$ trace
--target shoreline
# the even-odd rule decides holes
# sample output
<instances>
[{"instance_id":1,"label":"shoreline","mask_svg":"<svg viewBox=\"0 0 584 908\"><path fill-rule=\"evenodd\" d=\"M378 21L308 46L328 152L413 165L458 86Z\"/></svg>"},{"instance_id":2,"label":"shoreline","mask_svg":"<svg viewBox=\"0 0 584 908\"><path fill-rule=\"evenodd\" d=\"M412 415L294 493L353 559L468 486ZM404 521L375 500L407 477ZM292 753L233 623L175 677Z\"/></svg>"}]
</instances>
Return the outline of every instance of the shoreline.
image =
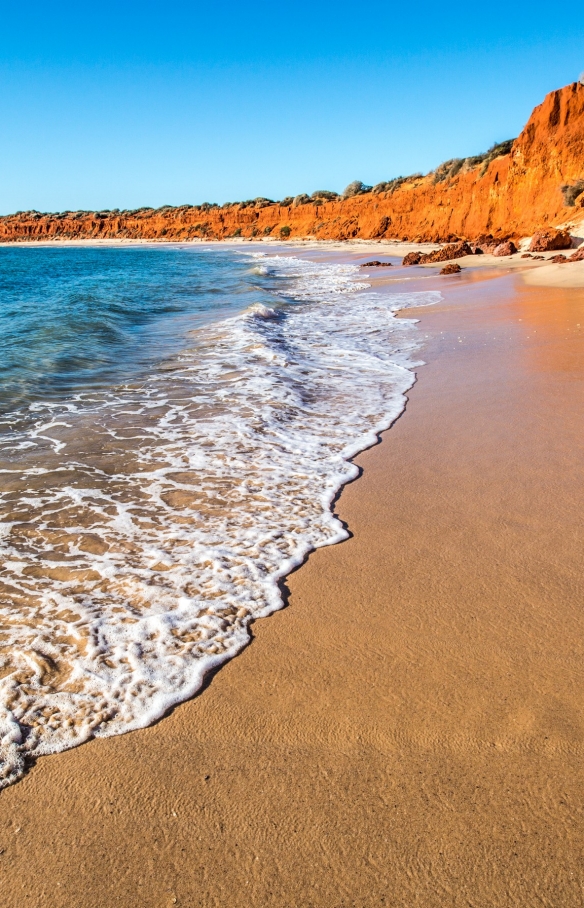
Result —
<instances>
[{"instance_id":1,"label":"shoreline","mask_svg":"<svg viewBox=\"0 0 584 908\"><path fill-rule=\"evenodd\" d=\"M295 437L290 439L282 425L271 426L269 411L264 406L263 417L268 433L275 428L276 441L271 447L268 440L272 475L256 471L254 484L264 488L264 495L271 497L275 512L272 522L259 512L254 515L253 494L248 505L249 513L241 510L237 495L233 495L231 518L234 528L223 540L222 555L225 560L227 551L235 562L247 564L245 547L235 527L242 521L245 526L248 519L256 524L259 543L254 562L248 565L248 572L265 575L265 584L251 581L242 587L237 585L240 579L227 568L221 574L216 564L213 580L200 566L195 576L200 589L215 581L223 592L217 613L203 591L194 610L191 603L182 621L173 616L174 603L168 603L168 621L175 619L171 638L167 640L162 633L158 635L156 656L150 662L148 645L136 671L138 678L144 670L151 677L151 685L141 682L136 685L145 696L129 700L123 682L119 687L120 677L105 679L100 675L99 658L94 664L87 660L79 659L55 645L49 651L53 663L61 667L72 664L78 675L76 700L69 697L67 687L61 690L59 734L52 735L52 728L41 724L38 733L29 738L19 729L36 728L38 714L51 707L55 691L41 679L33 692L28 690L22 676L14 685L22 691L21 702L11 701L21 727L15 725L16 741L8 734L6 745L2 747L2 786L16 782L26 771L26 767L40 756L62 752L84 743L89 738L107 738L150 726L161 719L179 704L195 697L204 683L205 676L216 671L223 664L240 653L249 640L248 625L259 617L266 617L283 606L280 581L304 562L309 553L320 547L337 543L346 538L346 529L336 520L330 503L337 498L343 486L356 477L357 469L352 463L354 456L378 442L380 434L388 428L401 413L405 404L405 393L414 382L420 338L413 335L413 320L396 322L395 313L403 303L400 297L390 296L386 310L390 325L381 316L381 325L377 322L379 305L370 301L367 291L369 284L361 281L358 269L353 266L349 268L333 263L329 251L326 261L316 264L314 253L301 259L293 255L288 260L277 257L259 259L254 255L230 256L232 264L244 262L246 266L254 265L252 273L265 273L264 264L259 270L254 266L258 261L273 264L267 268L285 278L291 274L298 280L298 301L310 299L318 304L309 322L308 333L326 331L332 349L336 349L327 301L335 306L335 320L340 327L341 347L325 359L318 356L318 346L313 350L310 362L313 370L311 384L316 406L321 397L318 425L311 424L310 409L301 399L299 408L301 425L305 430L308 451L312 450L313 467L298 458L297 448L303 441ZM185 585L192 586L190 551L209 535L209 525L213 523L212 508L203 519L199 513L192 513L190 523L193 535L187 538L175 524L172 533L181 537L184 547L173 568L180 578L166 583L159 575L155 577L162 598L172 588L179 602L183 601ZM35 619L31 628L25 620L24 625L31 635L23 646L6 631L5 642L9 654L15 648L14 660L7 663L16 674L20 652L26 658L40 636L49 648L54 636L59 643L68 631L58 624L54 625L41 608L39 612L42 633ZM121 611L127 602L122 598L116 599L116 591L111 591L103 603L100 622L104 625L100 631L90 616L86 617L85 631L91 636L100 633L102 648L106 648L120 629L114 613ZM339 407L347 406L351 429L343 434L336 422L329 423L330 435L325 430L330 389L330 374L337 369L337 355L344 356L344 365L337 382ZM297 488L295 496L286 498L272 483L275 465L288 469L287 486L299 470L307 488ZM188 635L187 644L191 642L196 627L200 627L202 638L206 643L209 632L208 622L214 618L218 623L219 646L212 638L208 646L200 644L196 651L196 660L190 657L190 647L181 653L182 635ZM346 389L346 401L341 390L343 375L360 368L363 343L367 350L364 376L357 387L353 381ZM78 525L93 528L92 519L97 516L96 534L113 547L112 536L107 536L107 521L101 526L98 515L83 513L78 517ZM384 341L376 344L374 340L363 342L363 330L369 319L382 330L387 325ZM270 385L275 401L280 400L278 385L286 386L296 378L286 371L286 360L278 361L281 381ZM208 437L199 437L194 423L182 441L182 454L190 453L189 437L195 436L195 450L203 448ZM60 591L62 603L69 602L74 607L79 593L67 585L68 577L63 570ZM37 568L17 546L13 548L9 545L8 563L22 557L25 570ZM250 445L257 446L259 461L263 459L261 435L256 439L253 431L247 436L245 426L239 425L239 438L247 437ZM296 351L296 360L302 360L303 332L297 337L291 327L286 336ZM273 532L283 543L275 545L269 555L262 551L261 538ZM128 648L141 647L145 636L149 641L144 622L138 624L138 634L128 642ZM94 572L94 578L99 578L100 564L87 555L82 563L86 570L88 565ZM164 686L167 671L176 679L178 662L182 667L181 681ZM209 474L206 480L199 474L203 487L213 486L213 458L208 464ZM109 708L115 717L122 713L122 721L101 722L100 717ZM134 561L138 560L142 540L139 529L134 538ZM246 362L244 357L240 378L238 401L245 386ZM231 615L236 606L238 611L234 629L230 628L223 614ZM98 699L94 690L99 678L102 682L100 707L91 709ZM416 295L416 300L433 298L434 303L441 294L424 292ZM163 521L158 531L164 551L165 529L168 537L168 526ZM40 590L50 600L53 594L52 584L41 586ZM239 485L238 463L233 463L233 487ZM108 668L116 669L114 653L108 653ZM41 548L37 555L37 561L51 557ZM44 516L33 512L29 517L32 524ZM90 694L83 685L86 675L90 674ZM296 297L294 287L287 286L286 296ZM63 445L71 443L75 452L75 432ZM247 312L253 312L254 306L236 315L236 322ZM360 304L360 319L355 323L354 311ZM248 465L248 478L254 470L253 457ZM76 720L79 715L86 722L78 729ZM364 408L363 418L359 418L360 408L356 401L360 401ZM98 726L88 724L97 713ZM314 507L311 522L306 519L306 507L311 514ZM124 538L121 542L113 533L113 539L123 545L128 541ZM200 611L208 601L207 609L200 618ZM248 539L255 538L249 529L246 533ZM220 336L222 319L216 324ZM214 440L221 450L221 437ZM228 317L223 324L228 325L234 320ZM175 490L171 487L164 492L171 495ZM231 339L237 347L237 333ZM9 703L11 686L5 698ZM244 267L243 274L249 274L249 267ZM277 355L277 347L268 347ZM192 333L188 330L184 343ZM229 366L234 367L231 354ZM98 585L96 595L102 593ZM104 494L109 494L106 483ZM134 685L130 676L127 683ZM269 378L269 369L263 377ZM77 544L74 535L71 544ZM68 736L66 728L73 729ZM217 426L223 424L218 417ZM142 568L148 570L147 561ZM167 547L167 557L172 558ZM363 394L359 398L359 386ZM200 522L207 524L204 530ZM377 371L372 367L377 362ZM121 669L122 676L128 673ZM54 411L51 418L57 418ZM229 430L226 437L232 437ZM134 591L139 602L139 594ZM303 283L308 285L302 290Z\"/></svg>"},{"instance_id":2,"label":"shoreline","mask_svg":"<svg viewBox=\"0 0 584 908\"><path fill-rule=\"evenodd\" d=\"M28 895L40 906L85 904L137 906L174 904L273 905L437 905L436 896L454 905L529 904L541 898L579 905L583 837L578 805L584 792L580 757L584 749L584 717L578 696L583 630L578 604L577 502L581 495L576 454L578 403L574 378L581 378L582 358L573 338L584 305L572 287L551 291L525 285L513 273L490 278L479 268L463 271L463 280L420 277L424 289L440 289L445 299L434 307L404 311L427 337L426 364L409 394L407 409L377 445L353 459L364 472L359 481L344 486L334 508L353 534L347 542L317 550L286 580L289 607L254 625L252 644L205 683L201 694L155 725L121 737L97 740L53 757L43 757L21 782L0 794L0 862L11 908Z\"/></svg>"},{"instance_id":3,"label":"shoreline","mask_svg":"<svg viewBox=\"0 0 584 908\"><path fill-rule=\"evenodd\" d=\"M289 241L270 239L244 239L169 241L150 239L93 239L81 240L59 239L43 241L0 242L0 248L56 248L79 247L118 248L139 246L193 248L245 248L256 247L260 251L294 254L292 250L328 253L335 252L352 257L378 254L403 258L406 254L416 251L428 252L441 247L439 243L420 243L378 240L321 240L308 237L304 239L295 238ZM379 286L381 282L378 278L397 282L428 277L436 278L441 285L442 281L463 280L474 272L491 270L497 274L519 271L527 284L572 288L584 287L584 261L556 264L548 262L558 253L554 252L545 253L541 261L525 260L520 257L521 249L517 255L502 258L487 254L462 257L455 260L461 266L462 274L439 278L438 273L443 264L425 264L409 267L406 275L401 270L394 275L376 273L374 269L369 269L367 279L373 279L372 287Z\"/></svg>"}]
</instances>

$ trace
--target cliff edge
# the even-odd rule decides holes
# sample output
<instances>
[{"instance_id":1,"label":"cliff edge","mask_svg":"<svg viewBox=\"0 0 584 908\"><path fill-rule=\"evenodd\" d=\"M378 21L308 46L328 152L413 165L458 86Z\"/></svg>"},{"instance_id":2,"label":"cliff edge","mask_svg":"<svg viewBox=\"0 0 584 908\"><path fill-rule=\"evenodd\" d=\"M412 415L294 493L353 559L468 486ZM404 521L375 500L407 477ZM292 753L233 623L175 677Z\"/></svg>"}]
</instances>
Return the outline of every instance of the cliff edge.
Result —
<instances>
[{"instance_id":1,"label":"cliff edge","mask_svg":"<svg viewBox=\"0 0 584 908\"><path fill-rule=\"evenodd\" d=\"M0 240L17 242L56 238L69 239L117 238L183 241L197 238L218 239L271 236L278 238L313 237L319 239L394 239L423 242L440 242L476 238L487 233L500 240L529 236L542 227L561 224L575 225L584 219L584 84L574 83L548 94L542 104L535 108L528 122L508 153L474 164L477 159L452 162L427 175L399 179L348 198L332 199L303 196L277 203L264 199L232 204L150 208L133 211L74 212L44 214L34 211L0 217Z\"/></svg>"}]
</instances>

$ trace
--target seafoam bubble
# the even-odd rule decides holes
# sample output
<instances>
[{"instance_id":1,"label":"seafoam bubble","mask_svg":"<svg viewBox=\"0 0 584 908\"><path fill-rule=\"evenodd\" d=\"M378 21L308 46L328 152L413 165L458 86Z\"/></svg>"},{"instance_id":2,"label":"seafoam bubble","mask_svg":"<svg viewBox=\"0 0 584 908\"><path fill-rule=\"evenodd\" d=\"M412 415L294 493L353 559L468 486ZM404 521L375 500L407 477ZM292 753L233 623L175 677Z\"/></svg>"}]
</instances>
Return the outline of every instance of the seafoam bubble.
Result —
<instances>
[{"instance_id":1,"label":"seafoam bubble","mask_svg":"<svg viewBox=\"0 0 584 908\"><path fill-rule=\"evenodd\" d=\"M278 319L278 312L274 308L268 307L260 303L250 306L249 312L254 318L268 319Z\"/></svg>"},{"instance_id":2,"label":"seafoam bubble","mask_svg":"<svg viewBox=\"0 0 584 908\"><path fill-rule=\"evenodd\" d=\"M269 264L274 307L262 306L192 332L192 346L139 383L32 408L20 424L5 422L0 451L5 484L0 499L0 756L4 785L20 775L27 756L57 752L92 737L117 734L150 724L173 705L195 694L209 670L237 654L249 641L249 622L282 607L279 581L314 548L343 540L348 533L330 510L338 489L358 474L351 457L373 443L401 412L413 379L420 336L412 320L394 318L395 310L437 302L437 292L377 294L356 279L356 266L321 264L290 256L255 256L257 265Z\"/></svg>"}]
</instances>

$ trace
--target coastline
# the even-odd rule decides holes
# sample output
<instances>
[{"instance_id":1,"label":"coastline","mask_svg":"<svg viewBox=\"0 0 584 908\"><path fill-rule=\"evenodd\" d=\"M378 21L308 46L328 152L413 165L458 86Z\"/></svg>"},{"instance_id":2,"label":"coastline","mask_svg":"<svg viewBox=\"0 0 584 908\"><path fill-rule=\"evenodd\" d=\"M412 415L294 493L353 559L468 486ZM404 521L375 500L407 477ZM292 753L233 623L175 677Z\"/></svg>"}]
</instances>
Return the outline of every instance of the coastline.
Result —
<instances>
[{"instance_id":1,"label":"coastline","mask_svg":"<svg viewBox=\"0 0 584 908\"><path fill-rule=\"evenodd\" d=\"M399 259L414 251L429 252L439 248L441 244L359 239L345 240L330 240L307 237L284 241L267 238L261 240L244 238L240 239L213 240L195 239L185 241L154 239L99 238L83 239L60 239L14 242L0 242L0 248L15 248L120 247L149 246L156 247L231 248L260 251L275 254L292 254L296 251L315 252L325 255L340 253L342 257L337 260L360 264L359 256L379 255ZM518 271L528 284L572 288L584 287L584 261L556 264L548 262L557 253L549 252L543 255L540 261L522 259L520 254L502 258L487 254L479 256L466 256L455 260L466 273L467 278L475 272L491 271L494 275ZM374 287L389 281L399 281L430 277L437 280L437 290L445 279L437 276L442 265L424 264L408 268L408 272L377 273L374 268L366 272ZM464 275L455 275L455 280L464 280ZM453 275L448 275L446 281L452 281Z\"/></svg>"},{"instance_id":2,"label":"coastline","mask_svg":"<svg viewBox=\"0 0 584 908\"><path fill-rule=\"evenodd\" d=\"M60 235L66 237L143 237L172 239L254 237L278 235L297 238L309 235L323 239L348 240L356 237L373 239L388 238L411 241L450 242L459 238L474 239L489 233L500 241L530 236L543 225L559 224L581 229L583 196L577 192L582 172L582 124L584 120L584 88L580 82L574 82L547 94L542 103L535 107L519 136L491 147L481 155L449 160L426 174L418 173L367 186L356 180L342 195L328 192L303 193L277 201L263 197L236 202L169 205L153 208L64 211L60 212L20 211L0 217L0 237L17 240Z\"/></svg>"},{"instance_id":3,"label":"coastline","mask_svg":"<svg viewBox=\"0 0 584 908\"><path fill-rule=\"evenodd\" d=\"M576 326L584 324L582 296L570 286L553 290L526 285L499 260L494 279L482 263L451 279L413 269L408 281L444 293L442 304L404 313L418 318L428 346L406 412L377 446L355 458L364 475L344 489L335 509L353 534L346 543L317 550L287 581L289 607L254 625L254 643L207 682L201 694L152 727L41 759L22 781L0 793L0 864L9 908L28 898L36 905L200 905L411 905L581 904L584 715L578 694L584 625L579 610L579 465L582 359ZM545 266L578 275L581 265ZM372 286L394 277L369 273Z\"/></svg>"}]
</instances>

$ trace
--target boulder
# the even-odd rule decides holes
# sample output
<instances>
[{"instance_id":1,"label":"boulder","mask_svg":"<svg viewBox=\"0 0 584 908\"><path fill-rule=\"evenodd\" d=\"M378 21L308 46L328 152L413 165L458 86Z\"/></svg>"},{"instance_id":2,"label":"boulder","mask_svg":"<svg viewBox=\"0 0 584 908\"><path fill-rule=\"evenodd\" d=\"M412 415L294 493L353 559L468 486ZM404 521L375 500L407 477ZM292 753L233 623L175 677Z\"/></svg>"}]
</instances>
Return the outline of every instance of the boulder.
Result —
<instances>
[{"instance_id":1,"label":"boulder","mask_svg":"<svg viewBox=\"0 0 584 908\"><path fill-rule=\"evenodd\" d=\"M387 262L382 262L377 260L373 260L362 264L360 267L391 267L393 263Z\"/></svg>"},{"instance_id":2,"label":"boulder","mask_svg":"<svg viewBox=\"0 0 584 908\"><path fill-rule=\"evenodd\" d=\"M447 245L430 253L423 254L419 260L419 264L429 264L443 262L473 254L471 247L466 241L456 243Z\"/></svg>"},{"instance_id":3,"label":"boulder","mask_svg":"<svg viewBox=\"0 0 584 908\"><path fill-rule=\"evenodd\" d=\"M517 251L515 244L511 241L506 241L496 246L492 253L493 255L498 257L514 255Z\"/></svg>"},{"instance_id":4,"label":"boulder","mask_svg":"<svg viewBox=\"0 0 584 908\"><path fill-rule=\"evenodd\" d=\"M568 257L569 261L579 261L584 260L584 245L581 245L573 254Z\"/></svg>"},{"instance_id":5,"label":"boulder","mask_svg":"<svg viewBox=\"0 0 584 908\"><path fill-rule=\"evenodd\" d=\"M459 264L452 262L443 267L440 272L441 275L455 274L460 273L462 269Z\"/></svg>"},{"instance_id":6,"label":"boulder","mask_svg":"<svg viewBox=\"0 0 584 908\"><path fill-rule=\"evenodd\" d=\"M553 251L571 248L572 238L567 230L558 230L554 228L546 228L535 233L531 241L529 248L529 252L542 252Z\"/></svg>"},{"instance_id":7,"label":"boulder","mask_svg":"<svg viewBox=\"0 0 584 908\"><path fill-rule=\"evenodd\" d=\"M552 263L557 263L559 264L568 262L568 258L564 255L563 254L559 254L550 258L549 261Z\"/></svg>"},{"instance_id":8,"label":"boulder","mask_svg":"<svg viewBox=\"0 0 584 908\"><path fill-rule=\"evenodd\" d=\"M409 252L404 258L402 262L402 266L408 266L415 265L419 264L422 257L422 253L418 252Z\"/></svg>"},{"instance_id":9,"label":"boulder","mask_svg":"<svg viewBox=\"0 0 584 908\"><path fill-rule=\"evenodd\" d=\"M529 253L523 253L521 256L521 258L525 259L527 258L531 259L533 256Z\"/></svg>"}]
</instances>

